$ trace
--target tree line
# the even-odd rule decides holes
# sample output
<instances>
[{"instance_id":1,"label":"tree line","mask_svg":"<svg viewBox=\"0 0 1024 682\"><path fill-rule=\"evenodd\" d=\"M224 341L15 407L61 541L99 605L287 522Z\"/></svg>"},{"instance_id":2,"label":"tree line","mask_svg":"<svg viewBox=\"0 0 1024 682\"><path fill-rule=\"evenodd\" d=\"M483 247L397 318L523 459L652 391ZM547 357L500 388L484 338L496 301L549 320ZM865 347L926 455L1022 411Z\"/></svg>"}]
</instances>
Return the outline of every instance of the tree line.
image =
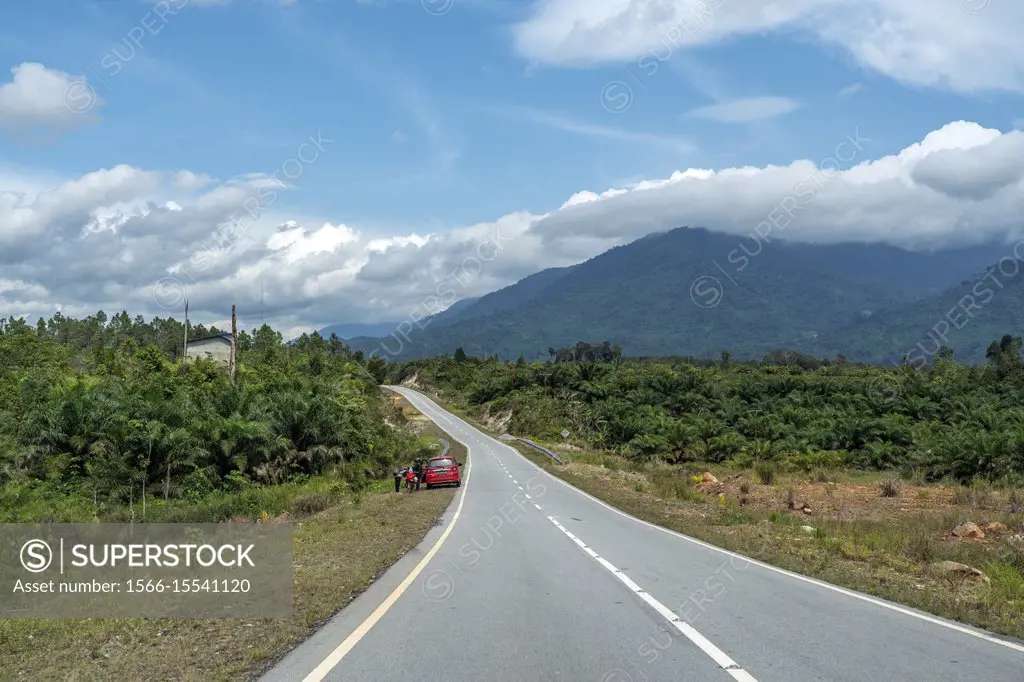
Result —
<instances>
[{"instance_id":1,"label":"tree line","mask_svg":"<svg viewBox=\"0 0 1024 682\"><path fill-rule=\"evenodd\" d=\"M269 326L238 334L238 371L233 382L224 366L212 360L181 362L184 324L172 319L130 317L124 312L110 318L101 313L78 321L58 314L33 326L14 317L0 321L0 514L16 520L19 508L53 503L55 510L70 499L100 501L109 508L138 502L143 494L154 500L198 500L211 493L303 481L332 471L355 489L388 471L396 458L413 448L410 438L388 424L400 418L378 389L385 362L369 362L371 374L362 367L360 354L352 353L337 338L325 339L313 333L288 344ZM216 334L218 330L197 325L192 336Z\"/></svg>"},{"instance_id":2,"label":"tree line","mask_svg":"<svg viewBox=\"0 0 1024 682\"><path fill-rule=\"evenodd\" d=\"M598 354L556 354L550 362L508 363L489 358L466 358L460 363L445 357L396 363L388 368L388 381L397 382L415 374L420 382L438 387L448 398L486 414L506 416L509 432L557 439L561 429L568 429L577 443L618 452L637 459L726 462L748 467L760 461L807 470L848 466L876 469L898 469L932 480L947 478L968 481L974 478L1024 480L1024 366L1021 337L1007 335L990 345L987 366L962 365L945 352L920 370L909 365L883 366L850 363L841 358L823 361L787 351L770 352L762 361L734 362L726 352L718 360L603 358Z\"/></svg>"},{"instance_id":3,"label":"tree line","mask_svg":"<svg viewBox=\"0 0 1024 682\"><path fill-rule=\"evenodd\" d=\"M622 358L622 347L618 343L613 344L608 341L604 341L600 343L592 343L580 341L573 346L559 348L549 347L547 352L551 360L556 363L575 362L615 362Z\"/></svg>"}]
</instances>

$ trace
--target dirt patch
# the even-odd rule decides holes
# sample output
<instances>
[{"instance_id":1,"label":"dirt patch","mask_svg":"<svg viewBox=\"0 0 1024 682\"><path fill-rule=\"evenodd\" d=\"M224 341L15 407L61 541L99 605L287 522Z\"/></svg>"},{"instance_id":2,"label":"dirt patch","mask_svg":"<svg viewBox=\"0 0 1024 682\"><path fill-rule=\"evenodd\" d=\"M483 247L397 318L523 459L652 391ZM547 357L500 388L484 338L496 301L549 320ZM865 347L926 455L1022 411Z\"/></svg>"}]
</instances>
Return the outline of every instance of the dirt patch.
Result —
<instances>
[{"instance_id":1,"label":"dirt patch","mask_svg":"<svg viewBox=\"0 0 1024 682\"><path fill-rule=\"evenodd\" d=\"M403 397L399 395L394 395L391 399L393 404L397 406L401 413L405 423L404 427L411 435L418 436L426 432L437 432L439 431L431 420L417 410Z\"/></svg>"},{"instance_id":2,"label":"dirt patch","mask_svg":"<svg viewBox=\"0 0 1024 682\"><path fill-rule=\"evenodd\" d=\"M513 410L510 409L503 413L500 412L493 415L489 414L485 414L482 420L488 430L494 432L505 432L513 417Z\"/></svg>"},{"instance_id":3,"label":"dirt patch","mask_svg":"<svg viewBox=\"0 0 1024 682\"><path fill-rule=\"evenodd\" d=\"M772 485L763 485L741 476L723 481L726 494L737 499L744 495L740 489L746 483L749 490L745 495L749 508L770 511L788 508L787 502L791 490L797 507L802 509L802 504L811 507L814 517L838 521L871 520L879 521L922 512L947 512L954 509L951 491L939 486L924 488L907 485L896 498L881 497L878 486L832 482L820 483L798 480Z\"/></svg>"},{"instance_id":4,"label":"dirt patch","mask_svg":"<svg viewBox=\"0 0 1024 682\"><path fill-rule=\"evenodd\" d=\"M447 441L450 445L449 453L459 462L466 463L467 452L465 446L458 442L434 422L415 409L404 397L396 396L398 400L396 402L406 420L406 428L412 434L418 436L429 436Z\"/></svg>"},{"instance_id":5,"label":"dirt patch","mask_svg":"<svg viewBox=\"0 0 1024 682\"><path fill-rule=\"evenodd\" d=\"M771 486L755 483L752 474L717 468L707 475L664 465L637 466L613 455L587 453L561 466L524 447L517 449L543 468L604 501L642 519L791 570L1014 637L1024 636L1024 514L1008 512L1011 492L986 490L975 496L952 486L902 484L896 497L884 497L881 486L858 472L836 472L835 480L823 483L787 474ZM953 534L953 529L966 523L976 523L984 537L962 529L963 538Z\"/></svg>"}]
</instances>

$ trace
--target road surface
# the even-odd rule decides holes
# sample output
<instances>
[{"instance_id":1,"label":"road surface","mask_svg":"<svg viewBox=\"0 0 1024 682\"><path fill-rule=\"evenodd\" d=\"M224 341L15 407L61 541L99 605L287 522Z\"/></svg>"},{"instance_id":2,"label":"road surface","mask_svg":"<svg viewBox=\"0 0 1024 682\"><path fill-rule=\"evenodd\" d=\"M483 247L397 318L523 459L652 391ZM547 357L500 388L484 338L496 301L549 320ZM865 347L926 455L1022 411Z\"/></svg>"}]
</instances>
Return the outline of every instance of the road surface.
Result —
<instances>
[{"instance_id":1,"label":"road surface","mask_svg":"<svg viewBox=\"0 0 1024 682\"><path fill-rule=\"evenodd\" d=\"M315 682L421 680L518 682L577 681L609 682L674 681L812 682L817 681L1024 682L1024 644L767 566L629 517L547 474L510 447L486 435L414 390L390 386L470 450L462 487L440 525L361 596L266 675L263 682Z\"/></svg>"}]
</instances>

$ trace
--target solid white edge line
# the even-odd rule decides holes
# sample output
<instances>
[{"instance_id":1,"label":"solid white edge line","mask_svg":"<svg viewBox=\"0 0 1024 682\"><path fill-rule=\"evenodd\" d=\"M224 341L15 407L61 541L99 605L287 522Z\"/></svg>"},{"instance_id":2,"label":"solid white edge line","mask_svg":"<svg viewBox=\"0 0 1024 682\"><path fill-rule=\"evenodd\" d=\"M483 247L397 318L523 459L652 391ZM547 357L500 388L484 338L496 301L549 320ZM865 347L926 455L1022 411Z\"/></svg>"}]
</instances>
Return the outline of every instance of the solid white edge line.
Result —
<instances>
[{"instance_id":1,"label":"solid white edge line","mask_svg":"<svg viewBox=\"0 0 1024 682\"><path fill-rule=\"evenodd\" d=\"M449 524L442 534L421 560L405 578L377 608L326 657L313 671L303 678L303 682L321 682L386 613L434 557L450 534L461 514L473 466L469 445L460 441L467 451L467 457L469 464L457 507ZM423 412L422 408L416 408Z\"/></svg>"},{"instance_id":2,"label":"solid white edge line","mask_svg":"<svg viewBox=\"0 0 1024 682\"><path fill-rule=\"evenodd\" d=\"M767 570L850 597L964 634L968 635L1024 653L1024 645L998 638L981 631L888 602L842 587L807 576L783 569L703 541L635 517L612 506L550 473L537 465L511 446L505 445L525 461L553 480L617 514L633 521L689 542L726 555L743 560Z\"/></svg>"},{"instance_id":3,"label":"solid white edge line","mask_svg":"<svg viewBox=\"0 0 1024 682\"><path fill-rule=\"evenodd\" d=\"M898 613L1020 652L1024 654L1024 645L1009 641L969 627L924 613L804 575L783 569L703 541L681 533L635 517L597 498L548 472L530 460L515 448L489 435L472 426L483 437L506 449L554 481L627 519L713 551L732 557L744 560L763 569ZM444 409L434 403L440 411Z\"/></svg>"},{"instance_id":4,"label":"solid white edge line","mask_svg":"<svg viewBox=\"0 0 1024 682\"><path fill-rule=\"evenodd\" d=\"M635 517L612 506L548 472L530 460L516 449L477 429L482 436L507 449L548 477L575 492L625 518L689 542L728 556L741 559L767 570L899 613L1008 648L1024 653L1024 646L954 622L945 620L817 579L783 569L703 541Z\"/></svg>"},{"instance_id":5,"label":"solid white edge line","mask_svg":"<svg viewBox=\"0 0 1024 682\"><path fill-rule=\"evenodd\" d=\"M550 515L548 519L564 534L635 594L664 618L683 635L707 655L723 670L735 679L742 682L758 682L755 678L743 669L730 657L690 625L680 620L676 614L659 602L652 596L641 588L620 570L589 547L579 538L569 531Z\"/></svg>"}]
</instances>

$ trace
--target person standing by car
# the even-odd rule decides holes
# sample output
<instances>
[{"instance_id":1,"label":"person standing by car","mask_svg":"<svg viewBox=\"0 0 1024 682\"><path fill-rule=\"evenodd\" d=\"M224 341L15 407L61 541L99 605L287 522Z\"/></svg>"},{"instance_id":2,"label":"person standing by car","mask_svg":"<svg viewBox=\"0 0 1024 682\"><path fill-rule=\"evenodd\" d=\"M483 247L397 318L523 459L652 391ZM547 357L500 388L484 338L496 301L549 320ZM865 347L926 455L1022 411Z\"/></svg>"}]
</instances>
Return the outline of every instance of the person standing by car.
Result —
<instances>
[{"instance_id":1,"label":"person standing by car","mask_svg":"<svg viewBox=\"0 0 1024 682\"><path fill-rule=\"evenodd\" d=\"M420 487L423 475L423 465L422 458L417 457L412 467L416 477L416 490L418 491Z\"/></svg>"}]
</instances>

